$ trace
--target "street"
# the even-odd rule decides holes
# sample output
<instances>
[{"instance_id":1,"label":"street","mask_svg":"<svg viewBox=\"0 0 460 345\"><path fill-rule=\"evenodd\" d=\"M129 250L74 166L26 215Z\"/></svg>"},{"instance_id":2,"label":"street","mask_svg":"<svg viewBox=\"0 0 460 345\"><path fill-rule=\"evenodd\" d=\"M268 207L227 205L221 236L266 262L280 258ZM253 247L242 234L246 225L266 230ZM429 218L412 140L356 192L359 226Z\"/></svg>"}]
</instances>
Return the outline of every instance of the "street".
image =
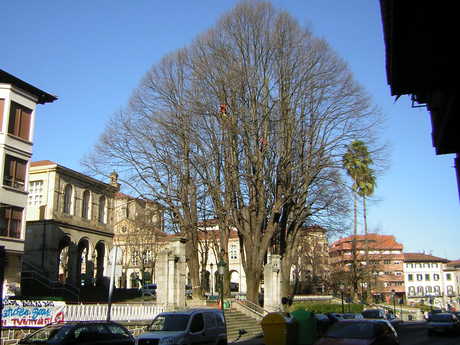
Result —
<instances>
[{"instance_id":1,"label":"street","mask_svg":"<svg viewBox=\"0 0 460 345\"><path fill-rule=\"evenodd\" d=\"M400 338L400 345L456 345L460 344L460 335L452 336L441 335L429 336L427 334L425 322L408 322L403 325L398 333ZM265 345L264 338L253 339L253 340L235 343L233 344L244 345Z\"/></svg>"},{"instance_id":2,"label":"street","mask_svg":"<svg viewBox=\"0 0 460 345\"><path fill-rule=\"evenodd\" d=\"M399 333L400 341L400 345L456 345L460 344L460 335L440 335L428 336L427 333L425 322L421 322L419 323L408 323L402 327Z\"/></svg>"}]
</instances>

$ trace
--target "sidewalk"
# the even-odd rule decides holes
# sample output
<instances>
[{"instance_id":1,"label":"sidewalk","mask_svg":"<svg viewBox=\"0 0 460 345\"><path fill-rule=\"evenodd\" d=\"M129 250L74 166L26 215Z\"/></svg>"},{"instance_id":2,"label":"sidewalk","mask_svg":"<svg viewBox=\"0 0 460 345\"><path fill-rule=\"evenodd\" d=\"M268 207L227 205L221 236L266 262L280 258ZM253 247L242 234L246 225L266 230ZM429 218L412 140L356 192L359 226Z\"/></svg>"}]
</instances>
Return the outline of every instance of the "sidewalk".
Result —
<instances>
[{"instance_id":1,"label":"sidewalk","mask_svg":"<svg viewBox=\"0 0 460 345\"><path fill-rule=\"evenodd\" d=\"M261 337L258 337L243 341L239 342L232 342L228 344L241 345L265 345L263 336L259 336Z\"/></svg>"}]
</instances>

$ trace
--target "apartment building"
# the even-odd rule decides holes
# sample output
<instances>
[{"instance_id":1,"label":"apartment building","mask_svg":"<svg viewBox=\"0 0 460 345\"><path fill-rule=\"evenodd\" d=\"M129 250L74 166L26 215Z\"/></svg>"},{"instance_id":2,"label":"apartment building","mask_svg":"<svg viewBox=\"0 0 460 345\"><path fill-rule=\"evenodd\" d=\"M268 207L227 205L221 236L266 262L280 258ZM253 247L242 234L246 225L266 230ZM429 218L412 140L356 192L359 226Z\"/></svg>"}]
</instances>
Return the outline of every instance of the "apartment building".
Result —
<instances>
[{"instance_id":1,"label":"apartment building","mask_svg":"<svg viewBox=\"0 0 460 345\"><path fill-rule=\"evenodd\" d=\"M454 305L458 305L458 298L457 270L454 264L450 265L449 260L423 253L404 253L404 270L407 301L409 304L422 303L421 302L444 308L449 304Z\"/></svg>"},{"instance_id":2,"label":"apartment building","mask_svg":"<svg viewBox=\"0 0 460 345\"><path fill-rule=\"evenodd\" d=\"M25 210L27 202L28 184L27 172L32 155L33 140L37 105L54 102L58 98L0 69L0 213L0 247L4 247L5 255L5 262L0 264L4 272L4 293L10 294L19 292L21 279L21 269L24 250L25 228Z\"/></svg>"},{"instance_id":3,"label":"apartment building","mask_svg":"<svg viewBox=\"0 0 460 345\"><path fill-rule=\"evenodd\" d=\"M391 302L393 297L400 299L404 297L405 291L404 285L403 264L404 257L403 252L403 245L397 242L394 236L390 235L373 234L350 236L338 240L332 243L329 250L331 266L331 270L338 276L348 277L352 267L353 261L356 260L359 272L365 272L366 278L361 279L359 289L363 290L353 292L359 295L364 294L364 291L368 289L367 284L375 301L380 301ZM349 281L337 282L349 287Z\"/></svg>"},{"instance_id":4,"label":"apartment building","mask_svg":"<svg viewBox=\"0 0 460 345\"><path fill-rule=\"evenodd\" d=\"M27 206L27 221L22 269L22 295L34 295L43 294L47 296L64 294L78 296L80 289L84 287L107 286L109 274L107 270L109 255L112 248L114 196L118 191L119 186L113 177L110 183L105 183L51 161L39 161L30 163L28 178L29 190Z\"/></svg>"}]
</instances>

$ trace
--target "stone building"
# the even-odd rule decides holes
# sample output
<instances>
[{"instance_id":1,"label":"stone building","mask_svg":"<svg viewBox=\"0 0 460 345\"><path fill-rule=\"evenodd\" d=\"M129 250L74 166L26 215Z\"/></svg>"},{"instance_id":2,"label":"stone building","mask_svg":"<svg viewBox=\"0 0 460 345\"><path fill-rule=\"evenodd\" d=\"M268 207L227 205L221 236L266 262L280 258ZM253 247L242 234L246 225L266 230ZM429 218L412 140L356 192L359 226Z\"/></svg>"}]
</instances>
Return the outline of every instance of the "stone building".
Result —
<instances>
[{"instance_id":1,"label":"stone building","mask_svg":"<svg viewBox=\"0 0 460 345\"><path fill-rule=\"evenodd\" d=\"M358 271L364 277L359 281L358 291L352 291L356 295L363 295L369 290L373 297L374 301L381 301L392 302L393 295L398 299L404 298L405 291L404 286L403 263L404 259L403 250L403 245L397 242L394 236L390 235L370 234L366 235L349 236L336 241L331 245L329 250L331 263L331 269L335 272L337 277L343 272L344 281L335 281L340 285L345 285L345 289L349 289L350 285L350 281L345 279L352 269L353 260L357 261Z\"/></svg>"},{"instance_id":2,"label":"stone building","mask_svg":"<svg viewBox=\"0 0 460 345\"><path fill-rule=\"evenodd\" d=\"M21 278L20 274L24 249L25 227L25 210L27 202L28 180L26 173L30 163L32 152L37 104L43 104L55 101L56 97L0 69L0 212L0 247L4 247L5 255L4 262L0 262L1 269L4 270L5 286L4 292L8 294L19 293Z\"/></svg>"},{"instance_id":3,"label":"stone building","mask_svg":"<svg viewBox=\"0 0 460 345\"><path fill-rule=\"evenodd\" d=\"M170 237L163 232L164 224L164 211L160 204L151 200L136 198L119 192L115 195L114 222L114 243L118 248L121 257L116 274L116 286L124 288L138 288L141 282L145 284L156 282L155 269L160 251L166 246Z\"/></svg>"},{"instance_id":4,"label":"stone building","mask_svg":"<svg viewBox=\"0 0 460 345\"><path fill-rule=\"evenodd\" d=\"M23 295L65 295L71 297L78 297L81 288L86 287L105 286L108 282L108 254L112 248L114 195L118 192L118 185L105 183L51 161L40 161L31 163L29 171L29 189L27 209L27 226L25 240L22 280Z\"/></svg>"},{"instance_id":5,"label":"stone building","mask_svg":"<svg viewBox=\"0 0 460 345\"><path fill-rule=\"evenodd\" d=\"M297 293L318 294L324 294L328 292L330 284L329 244L326 230L318 226L303 227L299 232L298 263L293 268L293 274L292 281L298 280Z\"/></svg>"}]
</instances>

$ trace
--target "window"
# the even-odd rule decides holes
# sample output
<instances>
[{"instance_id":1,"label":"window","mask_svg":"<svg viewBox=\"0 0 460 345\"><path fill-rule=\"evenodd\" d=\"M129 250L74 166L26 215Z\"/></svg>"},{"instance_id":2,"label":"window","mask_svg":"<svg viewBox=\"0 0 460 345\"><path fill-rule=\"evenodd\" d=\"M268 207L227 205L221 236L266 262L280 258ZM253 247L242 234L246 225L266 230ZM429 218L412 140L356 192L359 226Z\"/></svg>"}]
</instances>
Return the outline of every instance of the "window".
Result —
<instances>
[{"instance_id":1,"label":"window","mask_svg":"<svg viewBox=\"0 0 460 345\"><path fill-rule=\"evenodd\" d=\"M8 237L13 238L20 238L21 230L22 219L23 209L21 208L5 205L0 205L0 236Z\"/></svg>"},{"instance_id":2,"label":"window","mask_svg":"<svg viewBox=\"0 0 460 345\"><path fill-rule=\"evenodd\" d=\"M424 280L423 279L423 275L421 274L417 274L416 277L417 275L417 280L420 281Z\"/></svg>"},{"instance_id":3,"label":"window","mask_svg":"<svg viewBox=\"0 0 460 345\"><path fill-rule=\"evenodd\" d=\"M446 276L446 280L450 280L449 281L452 279L451 274L452 273L447 273Z\"/></svg>"},{"instance_id":4,"label":"window","mask_svg":"<svg viewBox=\"0 0 460 345\"><path fill-rule=\"evenodd\" d=\"M67 184L64 190L64 200L63 213L67 214L71 214L72 197L73 191L72 185L68 184Z\"/></svg>"},{"instance_id":5,"label":"window","mask_svg":"<svg viewBox=\"0 0 460 345\"><path fill-rule=\"evenodd\" d=\"M238 259L238 254L237 245L233 244L230 247L230 259Z\"/></svg>"},{"instance_id":6,"label":"window","mask_svg":"<svg viewBox=\"0 0 460 345\"><path fill-rule=\"evenodd\" d=\"M409 286L408 291L409 296L415 296L416 292L415 294L415 287L413 286Z\"/></svg>"},{"instance_id":7,"label":"window","mask_svg":"<svg viewBox=\"0 0 460 345\"><path fill-rule=\"evenodd\" d=\"M425 274L425 279L426 281L430 281L430 274Z\"/></svg>"},{"instance_id":8,"label":"window","mask_svg":"<svg viewBox=\"0 0 460 345\"><path fill-rule=\"evenodd\" d=\"M447 295L452 296L454 293L453 287L454 286L450 285L448 286L447 287Z\"/></svg>"},{"instance_id":9,"label":"window","mask_svg":"<svg viewBox=\"0 0 460 345\"><path fill-rule=\"evenodd\" d=\"M87 219L89 219L90 215L90 192L87 190L85 190L83 194L82 205L82 218Z\"/></svg>"},{"instance_id":10,"label":"window","mask_svg":"<svg viewBox=\"0 0 460 345\"><path fill-rule=\"evenodd\" d=\"M391 264L391 260L384 260L384 264L386 265Z\"/></svg>"},{"instance_id":11,"label":"window","mask_svg":"<svg viewBox=\"0 0 460 345\"><path fill-rule=\"evenodd\" d=\"M435 281L438 281L439 279L439 274L434 274L433 277Z\"/></svg>"},{"instance_id":12,"label":"window","mask_svg":"<svg viewBox=\"0 0 460 345\"><path fill-rule=\"evenodd\" d=\"M99 199L99 207L98 220L99 222L104 224L106 219L105 215L106 205L106 200L105 196L101 196Z\"/></svg>"},{"instance_id":13,"label":"window","mask_svg":"<svg viewBox=\"0 0 460 345\"><path fill-rule=\"evenodd\" d=\"M31 206L39 206L43 204L43 182L44 181L41 180L37 181L30 181L29 186L28 201L28 205Z\"/></svg>"},{"instance_id":14,"label":"window","mask_svg":"<svg viewBox=\"0 0 460 345\"><path fill-rule=\"evenodd\" d=\"M408 281L413 281L413 274L408 274Z\"/></svg>"},{"instance_id":15,"label":"window","mask_svg":"<svg viewBox=\"0 0 460 345\"><path fill-rule=\"evenodd\" d=\"M424 291L423 286L418 286L417 289L417 294L418 296L422 296L424 295Z\"/></svg>"},{"instance_id":16,"label":"window","mask_svg":"<svg viewBox=\"0 0 460 345\"><path fill-rule=\"evenodd\" d=\"M440 294L440 286L434 286L434 291L435 295L439 296Z\"/></svg>"},{"instance_id":17,"label":"window","mask_svg":"<svg viewBox=\"0 0 460 345\"><path fill-rule=\"evenodd\" d=\"M425 289L425 294L429 294L432 293L432 287L430 286L426 286Z\"/></svg>"},{"instance_id":18,"label":"window","mask_svg":"<svg viewBox=\"0 0 460 345\"><path fill-rule=\"evenodd\" d=\"M194 315L190 326L190 332L193 333L199 332L203 330L204 328L204 323L203 314L199 313L199 314Z\"/></svg>"},{"instance_id":19,"label":"window","mask_svg":"<svg viewBox=\"0 0 460 345\"><path fill-rule=\"evenodd\" d=\"M5 157L4 175L3 184L17 189L24 190L25 185L26 171L27 161L11 156L7 155Z\"/></svg>"},{"instance_id":20,"label":"window","mask_svg":"<svg viewBox=\"0 0 460 345\"><path fill-rule=\"evenodd\" d=\"M16 136L26 140L29 140L30 125L31 119L32 110L25 107L14 102L11 102L10 111L9 123L8 128L8 133Z\"/></svg>"}]
</instances>

